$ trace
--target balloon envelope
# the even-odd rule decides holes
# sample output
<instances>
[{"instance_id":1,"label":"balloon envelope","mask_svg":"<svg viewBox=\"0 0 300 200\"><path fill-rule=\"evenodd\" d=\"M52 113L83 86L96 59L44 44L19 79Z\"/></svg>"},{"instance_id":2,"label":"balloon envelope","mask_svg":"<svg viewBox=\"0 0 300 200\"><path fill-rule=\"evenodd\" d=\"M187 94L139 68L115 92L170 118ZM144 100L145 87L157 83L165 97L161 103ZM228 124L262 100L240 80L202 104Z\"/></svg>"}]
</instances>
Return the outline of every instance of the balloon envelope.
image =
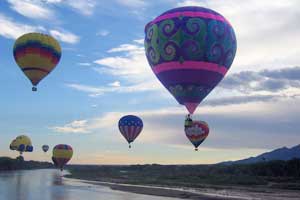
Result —
<instances>
[{"instance_id":1,"label":"balloon envelope","mask_svg":"<svg viewBox=\"0 0 300 200\"><path fill-rule=\"evenodd\" d=\"M195 150L197 150L198 146L206 139L209 133L209 127L207 123L203 121L193 121L191 125L191 126L185 128L185 133L187 137L190 141L195 147Z\"/></svg>"},{"instance_id":2,"label":"balloon envelope","mask_svg":"<svg viewBox=\"0 0 300 200\"><path fill-rule=\"evenodd\" d=\"M42 148L43 151L46 152L49 150L49 146L47 145L43 145Z\"/></svg>"},{"instance_id":3,"label":"balloon envelope","mask_svg":"<svg viewBox=\"0 0 300 200\"><path fill-rule=\"evenodd\" d=\"M118 126L121 133L127 141L129 144L134 141L141 132L143 128L143 124L142 120L138 117L133 115L125 115L127 116L123 116L119 121Z\"/></svg>"},{"instance_id":4,"label":"balloon envelope","mask_svg":"<svg viewBox=\"0 0 300 200\"><path fill-rule=\"evenodd\" d=\"M62 170L63 168L72 157L73 153L73 150L71 146L64 144L57 144L53 149L53 154L52 159L56 167L60 168Z\"/></svg>"},{"instance_id":5,"label":"balloon envelope","mask_svg":"<svg viewBox=\"0 0 300 200\"><path fill-rule=\"evenodd\" d=\"M48 35L39 33L27 33L18 38L15 43L14 46L13 54L16 62L23 72L31 82L33 86L33 90L38 83L53 70L58 63L61 57L61 48L58 42L52 37Z\"/></svg>"},{"instance_id":6,"label":"balloon envelope","mask_svg":"<svg viewBox=\"0 0 300 200\"><path fill-rule=\"evenodd\" d=\"M19 135L21 136L15 137L17 138L13 140L10 145L10 149L13 150L19 151L20 153L27 152L31 152L33 151L33 147L31 141L31 140L28 136L24 135Z\"/></svg>"},{"instance_id":7,"label":"balloon envelope","mask_svg":"<svg viewBox=\"0 0 300 200\"><path fill-rule=\"evenodd\" d=\"M201 101L206 97L223 78L230 67L235 56L237 46L234 31L230 23L220 14L210 9L199 7L183 7L170 10L164 13L146 25L145 30L145 46L146 56L152 70L160 81L175 98L180 104L185 105L191 115Z\"/></svg>"}]
</instances>

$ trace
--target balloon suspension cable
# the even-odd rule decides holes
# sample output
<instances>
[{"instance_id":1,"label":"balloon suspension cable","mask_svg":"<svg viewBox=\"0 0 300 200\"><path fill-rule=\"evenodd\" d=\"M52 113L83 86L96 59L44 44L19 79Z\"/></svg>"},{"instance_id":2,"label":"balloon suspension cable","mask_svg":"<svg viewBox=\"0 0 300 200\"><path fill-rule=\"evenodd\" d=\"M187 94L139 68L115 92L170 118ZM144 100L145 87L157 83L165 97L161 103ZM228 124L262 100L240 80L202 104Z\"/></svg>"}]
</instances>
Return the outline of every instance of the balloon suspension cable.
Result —
<instances>
[{"instance_id":1,"label":"balloon suspension cable","mask_svg":"<svg viewBox=\"0 0 300 200\"><path fill-rule=\"evenodd\" d=\"M195 151L198 151L198 148L195 148Z\"/></svg>"},{"instance_id":2,"label":"balloon suspension cable","mask_svg":"<svg viewBox=\"0 0 300 200\"><path fill-rule=\"evenodd\" d=\"M33 86L32 89L32 91L35 91L33 92L37 91L37 87Z\"/></svg>"}]
</instances>

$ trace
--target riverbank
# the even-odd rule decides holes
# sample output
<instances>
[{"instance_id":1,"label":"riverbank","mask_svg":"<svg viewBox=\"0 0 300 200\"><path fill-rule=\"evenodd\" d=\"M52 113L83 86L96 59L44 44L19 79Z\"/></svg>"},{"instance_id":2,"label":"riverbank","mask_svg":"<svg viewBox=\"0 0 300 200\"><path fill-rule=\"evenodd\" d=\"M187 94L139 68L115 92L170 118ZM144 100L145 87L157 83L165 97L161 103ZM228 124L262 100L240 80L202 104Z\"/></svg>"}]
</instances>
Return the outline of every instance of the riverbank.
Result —
<instances>
[{"instance_id":1,"label":"riverbank","mask_svg":"<svg viewBox=\"0 0 300 200\"><path fill-rule=\"evenodd\" d=\"M276 161L253 164L241 165L159 165L155 164L149 165L98 166L74 165L69 167L71 174L66 177L73 178L96 184L108 186L113 189L142 194L183 198L188 199L240 199L289 200L298 200L300 195L300 166L300 160L293 160L289 161Z\"/></svg>"},{"instance_id":2,"label":"riverbank","mask_svg":"<svg viewBox=\"0 0 300 200\"><path fill-rule=\"evenodd\" d=\"M47 169L54 168L53 164L49 162L30 161L25 161L21 159L17 159L6 157L0 157L0 171L4 171L19 170L24 170L29 169L27 170L34 169Z\"/></svg>"},{"instance_id":3,"label":"riverbank","mask_svg":"<svg viewBox=\"0 0 300 200\"><path fill-rule=\"evenodd\" d=\"M90 184L104 186L109 187L113 190L115 190L133 193L140 194L156 196L178 198L184 199L199 200L263 200L298 200L300 195L300 191L291 190L287 190L269 189L261 187L254 187L220 186L217 188L207 185L202 188L189 188L167 187L162 187L141 185L123 184L117 183L113 183L97 181L92 181L77 179L77 181Z\"/></svg>"}]
</instances>

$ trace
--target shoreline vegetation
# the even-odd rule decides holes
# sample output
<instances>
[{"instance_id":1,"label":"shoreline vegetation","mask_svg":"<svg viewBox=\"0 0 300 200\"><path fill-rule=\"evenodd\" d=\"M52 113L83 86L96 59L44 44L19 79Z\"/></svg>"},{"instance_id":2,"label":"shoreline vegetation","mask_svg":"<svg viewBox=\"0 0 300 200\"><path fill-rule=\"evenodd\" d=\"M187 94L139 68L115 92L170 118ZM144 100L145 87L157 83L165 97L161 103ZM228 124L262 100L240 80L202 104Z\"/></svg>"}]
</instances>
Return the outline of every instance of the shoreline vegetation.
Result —
<instances>
[{"instance_id":1,"label":"shoreline vegetation","mask_svg":"<svg viewBox=\"0 0 300 200\"><path fill-rule=\"evenodd\" d=\"M288 199L286 200L298 199L300 195L300 158L287 161L271 161L252 164L238 164L226 165L222 164L206 165L160 165L156 164L146 165L69 165L66 169L71 173L65 176L67 178L77 179L78 181L90 184L106 186L114 190L122 191L141 194L168 197L172 197L188 199L203 199L214 200L225 199L229 200L238 199L263 199L267 200ZM0 171L7 170L40 169L45 169L54 168L53 164L48 162L22 161L6 157L0 157Z\"/></svg>"},{"instance_id":2,"label":"shoreline vegetation","mask_svg":"<svg viewBox=\"0 0 300 200\"><path fill-rule=\"evenodd\" d=\"M0 171L18 170L37 169L43 169L54 168L53 164L49 162L28 161L26 161L17 158L15 159L8 157L0 157Z\"/></svg>"},{"instance_id":3,"label":"shoreline vegetation","mask_svg":"<svg viewBox=\"0 0 300 200\"><path fill-rule=\"evenodd\" d=\"M149 165L108 166L95 166L73 165L69 167L70 174L65 177L69 178L78 179L86 183L108 186L112 189L142 194L169 197L173 197L189 199L208 199L212 200L227 199L273 199L298 199L300 195L300 158L288 161L271 161L252 164L216 165L159 165L155 164Z\"/></svg>"}]
</instances>

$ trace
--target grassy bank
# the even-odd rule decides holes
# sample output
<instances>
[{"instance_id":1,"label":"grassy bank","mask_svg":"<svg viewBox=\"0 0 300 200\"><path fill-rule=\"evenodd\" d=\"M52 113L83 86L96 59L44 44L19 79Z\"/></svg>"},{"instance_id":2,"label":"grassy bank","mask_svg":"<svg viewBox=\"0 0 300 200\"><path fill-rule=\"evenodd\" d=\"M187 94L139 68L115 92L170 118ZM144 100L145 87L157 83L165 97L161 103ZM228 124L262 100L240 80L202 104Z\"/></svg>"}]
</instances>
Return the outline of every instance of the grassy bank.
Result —
<instances>
[{"instance_id":1,"label":"grassy bank","mask_svg":"<svg viewBox=\"0 0 300 200\"><path fill-rule=\"evenodd\" d=\"M19 159L14 159L7 157L0 157L0 171L9 170L13 170L30 169L40 169L49 168L53 168L53 164L48 162L27 161L17 160Z\"/></svg>"},{"instance_id":2,"label":"grassy bank","mask_svg":"<svg viewBox=\"0 0 300 200\"><path fill-rule=\"evenodd\" d=\"M197 188L204 187L233 186L261 186L269 188L291 189L300 190L300 160L295 159L290 161L273 161L254 164L234 165L155 165L157 164L149 165L112 166L70 166L69 169L72 174L69 177L87 180L92 180L109 182L134 184L168 186L189 187Z\"/></svg>"}]
</instances>

